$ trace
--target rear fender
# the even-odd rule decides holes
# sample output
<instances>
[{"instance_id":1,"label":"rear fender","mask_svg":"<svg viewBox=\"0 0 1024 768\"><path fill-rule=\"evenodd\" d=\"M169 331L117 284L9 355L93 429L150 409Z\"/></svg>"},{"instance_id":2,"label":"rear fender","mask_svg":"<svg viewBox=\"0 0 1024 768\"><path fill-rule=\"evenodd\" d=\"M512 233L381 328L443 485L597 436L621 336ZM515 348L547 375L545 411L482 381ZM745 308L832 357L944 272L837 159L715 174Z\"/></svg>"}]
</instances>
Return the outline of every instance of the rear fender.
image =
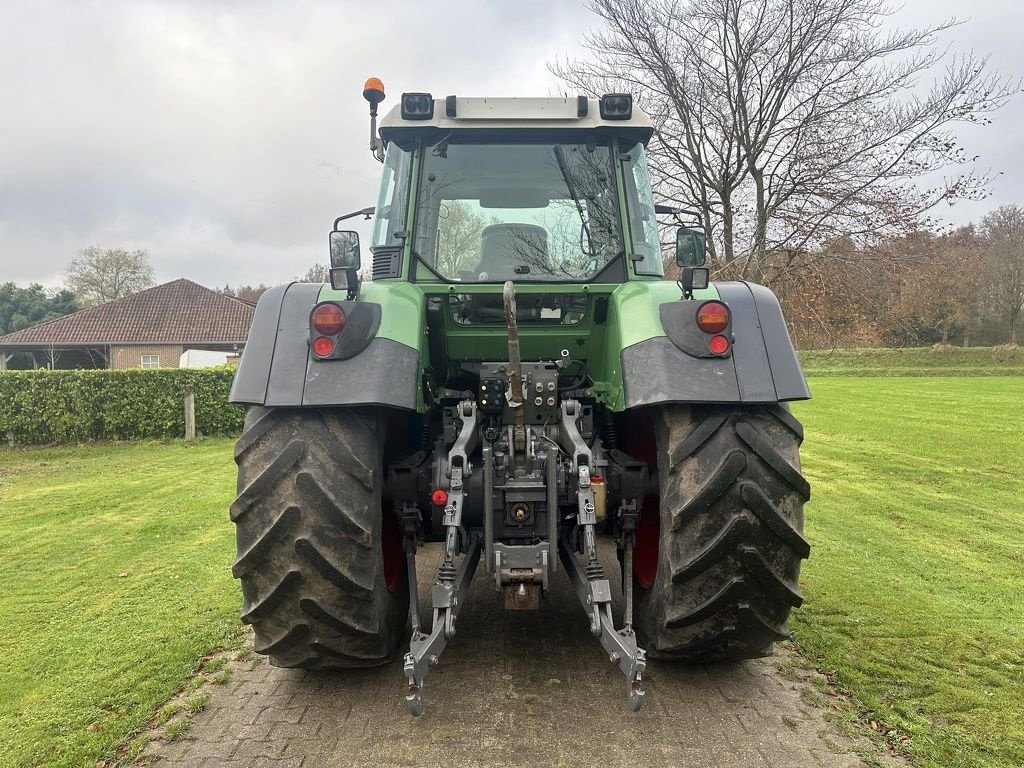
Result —
<instances>
[{"instance_id":1,"label":"rear fender","mask_svg":"<svg viewBox=\"0 0 1024 768\"><path fill-rule=\"evenodd\" d=\"M630 408L665 403L773 403L810 398L810 394L787 330L778 300L767 287L747 282L715 283L720 298L729 308L731 316L731 334L734 342L727 358L692 354L694 335L686 323L695 323L689 316L689 307L695 312L701 301L677 301L660 307L664 335L655 336L623 348L620 354L625 408Z\"/></svg>"},{"instance_id":2,"label":"rear fender","mask_svg":"<svg viewBox=\"0 0 1024 768\"><path fill-rule=\"evenodd\" d=\"M337 300L345 307L344 297L319 284L292 283L270 289L260 299L230 395L230 402L271 407L308 407L378 405L414 410L422 406L420 354L418 349L386 336L388 322L381 322L372 339L356 354L346 359L316 360L309 347L311 309L321 300ZM379 304L382 317L389 318L389 291L370 289L359 301ZM403 297L402 314L407 314L408 297ZM416 338L414 328L410 328L408 338Z\"/></svg>"}]
</instances>

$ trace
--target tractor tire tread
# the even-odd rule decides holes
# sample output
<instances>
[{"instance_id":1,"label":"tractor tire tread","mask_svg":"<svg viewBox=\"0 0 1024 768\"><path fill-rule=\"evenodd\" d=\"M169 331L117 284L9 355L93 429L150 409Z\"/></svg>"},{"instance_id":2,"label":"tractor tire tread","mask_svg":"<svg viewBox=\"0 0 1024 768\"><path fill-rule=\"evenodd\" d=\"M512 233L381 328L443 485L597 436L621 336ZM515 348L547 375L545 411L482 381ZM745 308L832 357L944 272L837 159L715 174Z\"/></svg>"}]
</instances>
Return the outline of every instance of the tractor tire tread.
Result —
<instances>
[{"instance_id":1,"label":"tractor tire tread","mask_svg":"<svg viewBox=\"0 0 1024 768\"><path fill-rule=\"evenodd\" d=\"M243 576L267 557L275 543L287 537L295 527L300 517L300 510L294 506L289 506L280 513L270 526L263 533L259 534L252 546L238 556L232 566L232 575L237 579Z\"/></svg>"},{"instance_id":2,"label":"tractor tire tread","mask_svg":"<svg viewBox=\"0 0 1024 768\"><path fill-rule=\"evenodd\" d=\"M650 589L638 591L636 606L636 626L650 657L694 663L737 660L770 655L775 641L789 637L787 620L791 609L803 603L798 583L800 561L809 555L810 546L803 534L803 506L811 491L799 468L799 449L804 429L784 406L668 406L657 408L653 413L659 472L661 536L658 572Z\"/></svg>"},{"instance_id":3,"label":"tractor tire tread","mask_svg":"<svg viewBox=\"0 0 1024 768\"><path fill-rule=\"evenodd\" d=\"M238 494L231 508L231 518L236 524L237 556L231 571L241 581L243 597L242 620L253 627L255 652L267 655L274 666L312 668L366 668L389 663L405 629L408 612L408 587L406 578L400 578L392 593L386 587L382 555L383 430L379 416L372 409L274 409L251 407L235 451L238 468Z\"/></svg>"}]
</instances>

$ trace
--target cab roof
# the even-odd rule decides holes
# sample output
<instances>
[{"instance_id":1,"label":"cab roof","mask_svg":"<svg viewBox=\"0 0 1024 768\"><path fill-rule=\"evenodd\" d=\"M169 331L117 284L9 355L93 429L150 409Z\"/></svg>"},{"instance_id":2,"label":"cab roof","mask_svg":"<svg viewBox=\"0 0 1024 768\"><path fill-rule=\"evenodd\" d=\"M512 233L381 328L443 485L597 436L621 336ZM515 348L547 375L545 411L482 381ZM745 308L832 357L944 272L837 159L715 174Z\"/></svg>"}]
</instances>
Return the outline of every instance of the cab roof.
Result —
<instances>
[{"instance_id":1,"label":"cab roof","mask_svg":"<svg viewBox=\"0 0 1024 768\"><path fill-rule=\"evenodd\" d=\"M653 126L648 116L633 103L629 119L605 119L601 117L600 99L585 97L449 97L429 100L433 103L432 115L402 116L402 97L380 121L380 135L387 142L408 137L412 134L471 132L475 133L512 130L532 133L552 131L593 131L625 134L646 144L653 132Z\"/></svg>"}]
</instances>

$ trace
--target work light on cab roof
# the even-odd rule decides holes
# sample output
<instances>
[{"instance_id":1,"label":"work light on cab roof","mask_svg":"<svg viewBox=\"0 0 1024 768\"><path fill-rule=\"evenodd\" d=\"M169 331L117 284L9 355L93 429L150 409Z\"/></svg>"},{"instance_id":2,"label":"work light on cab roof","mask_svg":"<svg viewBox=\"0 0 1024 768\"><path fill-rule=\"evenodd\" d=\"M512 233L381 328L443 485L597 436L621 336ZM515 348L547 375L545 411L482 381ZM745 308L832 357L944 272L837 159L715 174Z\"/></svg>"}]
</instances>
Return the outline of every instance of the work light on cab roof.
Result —
<instances>
[{"instance_id":1,"label":"work light on cab roof","mask_svg":"<svg viewBox=\"0 0 1024 768\"><path fill-rule=\"evenodd\" d=\"M243 620L254 627L257 650L279 667L344 668L387 665L411 624L401 675L409 710L423 713L425 680L453 637L479 564L508 610L537 609L564 570L591 632L621 674L629 707L644 704L647 651L664 660L703 663L763 656L786 634L789 611L800 604L799 565L810 549L801 532L809 488L799 469L800 424L783 404L809 397L777 300L767 288L747 282L711 282L703 213L655 198L647 152L654 125L630 93L528 98L446 95L407 89L377 122L385 85L371 77L362 90L370 111L370 149L383 167L376 203L337 217L330 235L330 284L295 283L271 289L261 297L230 400L251 406L237 450L240 494L232 508L239 553L232 571L242 580ZM437 541L439 565L422 622L416 555L422 539ZM597 545L604 536L622 579L609 580ZM362 233L338 228L358 216L373 222ZM675 254L664 253L660 234L676 228ZM613 583L622 587L622 601L613 612Z\"/></svg>"}]
</instances>

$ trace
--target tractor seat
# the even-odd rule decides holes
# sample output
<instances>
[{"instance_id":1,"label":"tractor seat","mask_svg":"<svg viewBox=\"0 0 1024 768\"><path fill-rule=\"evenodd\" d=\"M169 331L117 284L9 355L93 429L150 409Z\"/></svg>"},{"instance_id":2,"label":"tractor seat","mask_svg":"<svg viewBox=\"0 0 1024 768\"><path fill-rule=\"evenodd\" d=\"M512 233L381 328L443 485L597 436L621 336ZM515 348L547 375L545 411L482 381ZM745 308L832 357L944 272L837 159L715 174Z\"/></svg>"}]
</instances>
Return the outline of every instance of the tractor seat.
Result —
<instances>
[{"instance_id":1,"label":"tractor seat","mask_svg":"<svg viewBox=\"0 0 1024 768\"><path fill-rule=\"evenodd\" d=\"M542 226L519 223L489 225L482 230L481 239L481 258L474 271L479 276L486 274L488 280L508 280L531 276L552 274L547 245L547 232Z\"/></svg>"}]
</instances>

